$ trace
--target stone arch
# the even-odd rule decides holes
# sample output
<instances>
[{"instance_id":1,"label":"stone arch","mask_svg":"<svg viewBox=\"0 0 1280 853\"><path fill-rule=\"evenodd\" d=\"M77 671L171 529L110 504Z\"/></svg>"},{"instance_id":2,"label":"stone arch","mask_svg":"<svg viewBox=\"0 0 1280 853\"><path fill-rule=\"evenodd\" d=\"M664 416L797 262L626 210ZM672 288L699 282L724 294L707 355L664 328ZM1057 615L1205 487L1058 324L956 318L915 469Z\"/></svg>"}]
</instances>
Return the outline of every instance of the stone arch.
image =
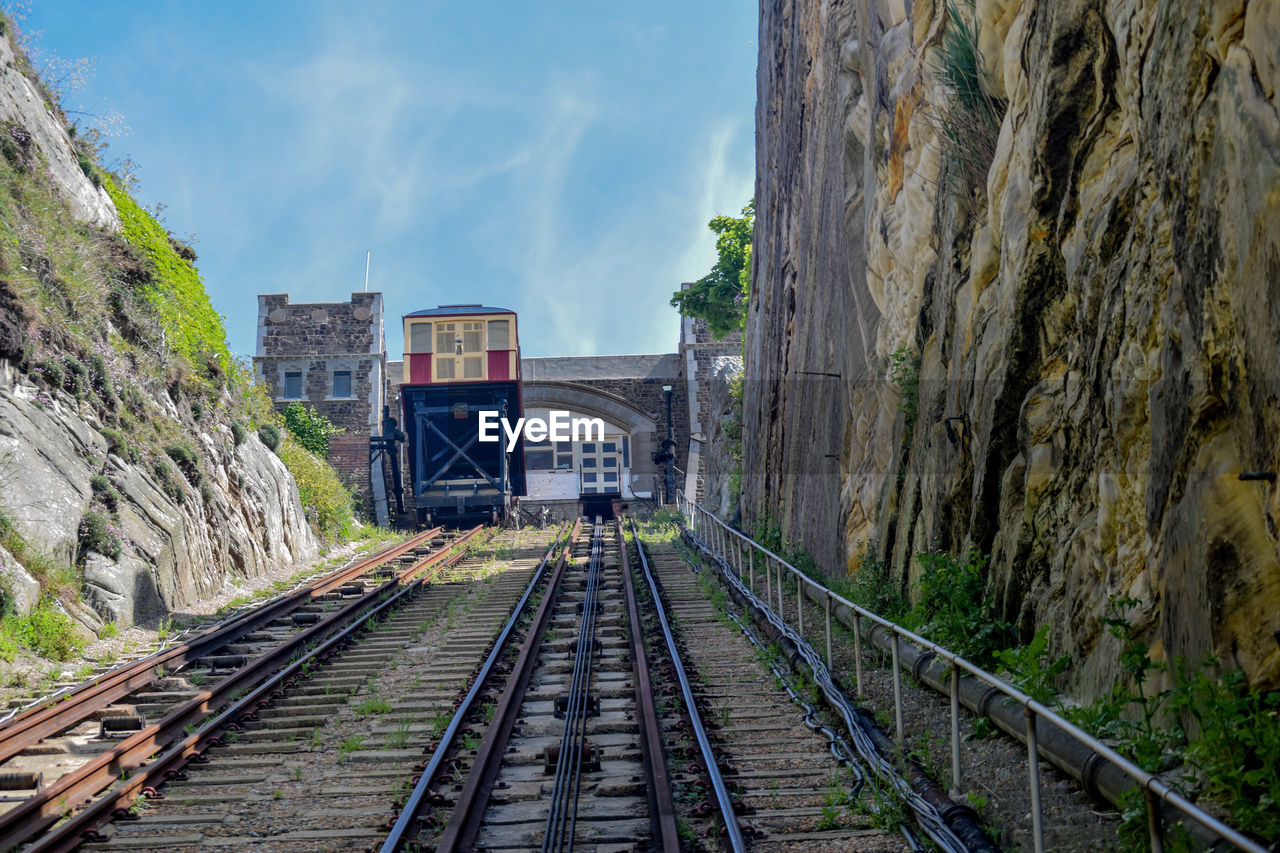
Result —
<instances>
[{"instance_id":1,"label":"stone arch","mask_svg":"<svg viewBox=\"0 0 1280 853\"><path fill-rule=\"evenodd\" d=\"M633 435L655 432L658 428L658 420L650 413L644 411L620 396L582 383L555 381L523 381L522 405L526 408L564 409L603 419L625 429Z\"/></svg>"},{"instance_id":2,"label":"stone arch","mask_svg":"<svg viewBox=\"0 0 1280 853\"><path fill-rule=\"evenodd\" d=\"M525 380L522 384L522 404L525 410L537 408L565 410L590 417L597 417L627 432L630 436L631 454L631 472L633 479L639 478L635 488L649 491L657 470L651 459L651 454L658 449L663 436L659 430L665 431L665 413L656 418L656 413L647 412L625 398L613 393L584 383L567 381Z\"/></svg>"}]
</instances>

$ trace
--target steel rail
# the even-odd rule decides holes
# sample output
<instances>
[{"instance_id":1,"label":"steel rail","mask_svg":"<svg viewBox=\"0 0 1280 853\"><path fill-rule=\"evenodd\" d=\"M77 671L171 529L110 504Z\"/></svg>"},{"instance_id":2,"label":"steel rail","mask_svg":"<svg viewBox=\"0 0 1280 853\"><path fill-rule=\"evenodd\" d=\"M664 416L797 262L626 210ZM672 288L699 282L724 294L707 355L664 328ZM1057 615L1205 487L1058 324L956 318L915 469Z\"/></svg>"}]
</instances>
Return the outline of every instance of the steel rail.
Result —
<instances>
[{"instance_id":1,"label":"steel rail","mask_svg":"<svg viewBox=\"0 0 1280 853\"><path fill-rule=\"evenodd\" d=\"M622 522L618 518L616 525L629 625L630 645L636 689L636 701L643 753L650 782L649 788L654 836L660 842L662 850L671 853L680 850L677 816L663 746L660 723L658 718L650 669L644 643L644 635Z\"/></svg>"},{"instance_id":2,"label":"steel rail","mask_svg":"<svg viewBox=\"0 0 1280 853\"><path fill-rule=\"evenodd\" d=\"M381 848L382 853L393 853L406 843L406 835L422 811L430 791L456 737L479 696L487 686L488 679L507 648L507 644L537 587L541 582L567 529L567 523L557 533L555 539L539 563L522 597L514 607L508 620L494 641L488 656L473 680L470 689L456 710L449 724L444 731Z\"/></svg>"},{"instance_id":3,"label":"steel rail","mask_svg":"<svg viewBox=\"0 0 1280 853\"><path fill-rule=\"evenodd\" d=\"M204 634L107 672L80 688L58 697L58 703L33 708L11 719L0 727L0 762L6 761L41 740L78 724L92 715L153 681L155 668L162 666L173 670L208 655L297 607L306 599L320 596L359 576L371 568L399 557L439 534L443 529L438 527L419 534L348 567L337 570L303 588L240 615Z\"/></svg>"},{"instance_id":4,"label":"steel rail","mask_svg":"<svg viewBox=\"0 0 1280 853\"><path fill-rule=\"evenodd\" d=\"M1096 765L1109 765L1131 780L1134 786L1143 791L1148 809L1150 839L1154 850L1163 850L1162 828L1165 818L1160 812L1160 803L1217 837L1249 853L1267 853L1266 848L1196 806L1155 775L1145 771L1110 747L1027 694L960 656L851 601L810 578L773 552L728 525L678 490L677 502L691 522L685 526L692 536L729 565L729 542L751 554L758 552L766 558L765 569L768 577L771 562L775 564L781 602L781 574L784 569L796 577L798 583L848 610L852 614L855 644L861 641L861 619L872 623L868 636L876 625L891 635L894 648L903 639L948 663L952 670L950 682L958 693L961 672L1020 706L1026 715L1024 732L1008 732L1028 741L1028 762L1034 767L1042 755L1070 774L1079 778L1076 771L1064 765L1041 744L1037 744L1036 721L1047 722L1069 739L1092 751L1097 757L1085 759L1084 764L1094 766L1094 777L1100 772ZM1041 816L1033 811L1036 850L1044 849L1039 831ZM958 715L958 700L952 698L952 720ZM857 657L859 691L861 682L861 659ZM953 721L953 741L957 738L956 726ZM894 667L894 678L898 677L899 669ZM748 566L754 566L753 555ZM958 759L952 759L958 770Z\"/></svg>"},{"instance_id":5,"label":"steel rail","mask_svg":"<svg viewBox=\"0 0 1280 853\"><path fill-rule=\"evenodd\" d=\"M737 822L730 794L721 774L714 750L707 735L690 682L673 635L655 578L650 567L633 518L631 528L645 578L649 586L655 609L689 717L727 833L730 849L736 853L746 850L746 843Z\"/></svg>"},{"instance_id":6,"label":"steel rail","mask_svg":"<svg viewBox=\"0 0 1280 853\"><path fill-rule=\"evenodd\" d=\"M306 655L308 645L321 642L353 617L357 626L368 616L369 605L416 574L455 557L454 563L466 554L458 548L479 536L484 529L479 525L452 542L449 547L429 555L335 612L333 616L303 631L228 676L223 681L171 710L168 714L60 779L0 816L0 850L8 850L32 838L77 805L90 804L46 838L67 839L68 825L78 832L118 802L155 779L165 768L148 759L182 737L187 724L203 725L208 715L235 701L234 693L250 690L269 677L273 668L289 665L292 657ZM135 771L119 788L91 803L92 797L131 770ZM43 838L29 850L50 849ZM80 842L73 837L71 847Z\"/></svg>"},{"instance_id":7,"label":"steel rail","mask_svg":"<svg viewBox=\"0 0 1280 853\"><path fill-rule=\"evenodd\" d=\"M587 581L585 589L573 670L564 719L564 724L542 846L543 853L573 848L582 761L587 744L585 734L591 676L595 647L595 629L597 618L597 593L602 560L602 526L600 516L596 516L592 534Z\"/></svg>"},{"instance_id":8,"label":"steel rail","mask_svg":"<svg viewBox=\"0 0 1280 853\"><path fill-rule=\"evenodd\" d=\"M517 659L494 713L493 719L479 748L473 765L456 800L455 808L436 846L436 853L452 853L473 847L501 765L503 756L519 713L521 704L537 662L538 653L568 564L571 549L581 533L581 519L575 524L561 555L538 610L529 628Z\"/></svg>"}]
</instances>

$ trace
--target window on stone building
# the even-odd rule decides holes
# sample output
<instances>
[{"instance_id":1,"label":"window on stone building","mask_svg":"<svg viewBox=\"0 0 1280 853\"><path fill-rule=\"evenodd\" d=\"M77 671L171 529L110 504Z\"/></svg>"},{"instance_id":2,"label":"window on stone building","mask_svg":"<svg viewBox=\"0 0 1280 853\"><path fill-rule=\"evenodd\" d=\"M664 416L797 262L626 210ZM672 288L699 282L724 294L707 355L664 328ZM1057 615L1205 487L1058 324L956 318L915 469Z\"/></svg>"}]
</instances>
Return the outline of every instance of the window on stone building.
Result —
<instances>
[{"instance_id":1,"label":"window on stone building","mask_svg":"<svg viewBox=\"0 0 1280 853\"><path fill-rule=\"evenodd\" d=\"M414 353L432 353L432 323L417 322L410 325L410 351Z\"/></svg>"},{"instance_id":2,"label":"window on stone building","mask_svg":"<svg viewBox=\"0 0 1280 853\"><path fill-rule=\"evenodd\" d=\"M300 399L302 396L302 373L300 372L286 372L284 375L284 398L289 399Z\"/></svg>"},{"instance_id":3,"label":"window on stone building","mask_svg":"<svg viewBox=\"0 0 1280 853\"><path fill-rule=\"evenodd\" d=\"M504 350L510 348L510 330L509 321L505 320L492 320L488 322L488 350Z\"/></svg>"},{"instance_id":4,"label":"window on stone building","mask_svg":"<svg viewBox=\"0 0 1280 853\"><path fill-rule=\"evenodd\" d=\"M336 398L346 398L352 396L351 375L351 371L335 371L333 375L333 385L332 396Z\"/></svg>"}]
</instances>

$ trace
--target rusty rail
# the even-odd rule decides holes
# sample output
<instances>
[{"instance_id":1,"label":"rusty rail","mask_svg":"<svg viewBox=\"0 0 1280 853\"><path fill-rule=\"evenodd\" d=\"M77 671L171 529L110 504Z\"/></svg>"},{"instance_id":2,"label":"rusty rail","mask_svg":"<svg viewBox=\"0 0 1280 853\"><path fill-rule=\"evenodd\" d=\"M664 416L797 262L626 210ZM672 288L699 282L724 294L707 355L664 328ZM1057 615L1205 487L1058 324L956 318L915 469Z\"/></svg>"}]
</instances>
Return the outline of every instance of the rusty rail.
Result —
<instances>
[{"instance_id":1,"label":"rusty rail","mask_svg":"<svg viewBox=\"0 0 1280 853\"><path fill-rule=\"evenodd\" d=\"M372 567L399 557L438 535L443 529L438 527L419 534L346 568L337 570L305 587L237 617L207 633L109 672L82 688L60 697L57 704L40 706L18 715L0 728L0 762L6 761L41 740L78 724L109 705L152 682L155 668L162 666L173 670L213 652L300 606L307 599L320 596L359 576Z\"/></svg>"},{"instance_id":2,"label":"rusty rail","mask_svg":"<svg viewBox=\"0 0 1280 853\"><path fill-rule=\"evenodd\" d=\"M681 849L675 806L663 748L660 724L654 699L652 680L645 649L643 632L622 522L618 518L616 526L620 550L620 566L623 577L628 616L630 645L636 688L637 709L645 764L651 781L650 796L655 838L660 840L662 851L677 851ZM639 537L635 535L633 525L633 538L643 561ZM661 602L655 599L655 608L661 608Z\"/></svg>"},{"instance_id":3,"label":"rusty rail","mask_svg":"<svg viewBox=\"0 0 1280 853\"><path fill-rule=\"evenodd\" d=\"M105 819L121 802L133 799L138 792L158 781L164 772L208 746L231 713L240 712L266 697L264 681L273 686L301 669L302 665L355 631L367 619L466 554L458 548L476 538L485 529L478 525L452 542L449 547L429 555L337 611L334 615L297 635L171 711L162 718L0 816L0 850L8 850L36 836L64 814L85 803L89 805L27 849L28 853L39 850L70 850L79 844L92 825ZM124 776L123 783L104 797L92 800L97 793ZM407 583L407 587L390 599L377 604L383 594ZM233 708L212 721L206 718L230 702ZM431 576L409 581L413 576L435 567ZM196 732L183 738L188 724L200 726ZM273 678L270 673L281 665L285 667ZM236 694L251 691L248 697L237 699ZM153 762L148 759L164 750L163 755ZM406 545L399 553L406 553L413 545Z\"/></svg>"},{"instance_id":4,"label":"rusty rail","mask_svg":"<svg viewBox=\"0 0 1280 853\"><path fill-rule=\"evenodd\" d=\"M493 785L501 768L504 752L519 713L522 701L536 664L542 641L573 546L581 532L581 518L575 525L521 648L520 653L496 708L493 719L477 753L472 769L456 799L456 807L436 846L437 853L451 853L472 848L491 795ZM383 851L389 851L397 848L384 846Z\"/></svg>"},{"instance_id":5,"label":"rusty rail","mask_svg":"<svg viewBox=\"0 0 1280 853\"><path fill-rule=\"evenodd\" d=\"M458 734L507 647L507 643L536 588L541 582L563 539L564 545L563 552L555 564L553 578L548 587L549 592L555 588L560 573L566 564L569 550L580 529L580 520L574 526L566 539L564 525L541 561L524 594L513 610L506 624L495 640L486 660L476 675L470 688L441 736L426 766L406 800L381 848L382 853L393 853L414 840L408 836L423 816L424 807L430 805L434 798L431 790Z\"/></svg>"}]
</instances>

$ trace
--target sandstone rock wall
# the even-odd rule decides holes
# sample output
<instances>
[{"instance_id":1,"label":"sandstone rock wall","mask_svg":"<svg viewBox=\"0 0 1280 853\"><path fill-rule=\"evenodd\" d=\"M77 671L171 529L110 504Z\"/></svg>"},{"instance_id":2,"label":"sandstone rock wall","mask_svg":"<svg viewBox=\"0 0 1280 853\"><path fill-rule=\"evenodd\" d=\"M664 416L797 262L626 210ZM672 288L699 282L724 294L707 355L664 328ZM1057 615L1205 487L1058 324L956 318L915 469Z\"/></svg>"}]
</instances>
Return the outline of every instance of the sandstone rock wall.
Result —
<instances>
[{"instance_id":1,"label":"sandstone rock wall","mask_svg":"<svg viewBox=\"0 0 1280 853\"><path fill-rule=\"evenodd\" d=\"M915 551L975 547L992 554L991 582L1005 613L1027 637L1038 624L1051 623L1055 648L1072 655L1074 689L1086 698L1111 683L1115 656L1098 622L1111 595L1143 600L1138 617L1157 653L1196 661L1213 651L1259 684L1280 684L1280 499L1275 481L1240 481L1241 471L1280 469L1280 115L1280 3L1212 0L976 0L971 14L990 90L1009 99L984 187L957 190L955 160L939 128L951 95L937 73L948 14L944 0L764 1L759 62L756 261L748 324L744 506L748 523L769 514L825 565L840 565L870 539L909 585ZM908 437L888 359L899 348L921 355L918 415Z\"/></svg>"}]
</instances>

